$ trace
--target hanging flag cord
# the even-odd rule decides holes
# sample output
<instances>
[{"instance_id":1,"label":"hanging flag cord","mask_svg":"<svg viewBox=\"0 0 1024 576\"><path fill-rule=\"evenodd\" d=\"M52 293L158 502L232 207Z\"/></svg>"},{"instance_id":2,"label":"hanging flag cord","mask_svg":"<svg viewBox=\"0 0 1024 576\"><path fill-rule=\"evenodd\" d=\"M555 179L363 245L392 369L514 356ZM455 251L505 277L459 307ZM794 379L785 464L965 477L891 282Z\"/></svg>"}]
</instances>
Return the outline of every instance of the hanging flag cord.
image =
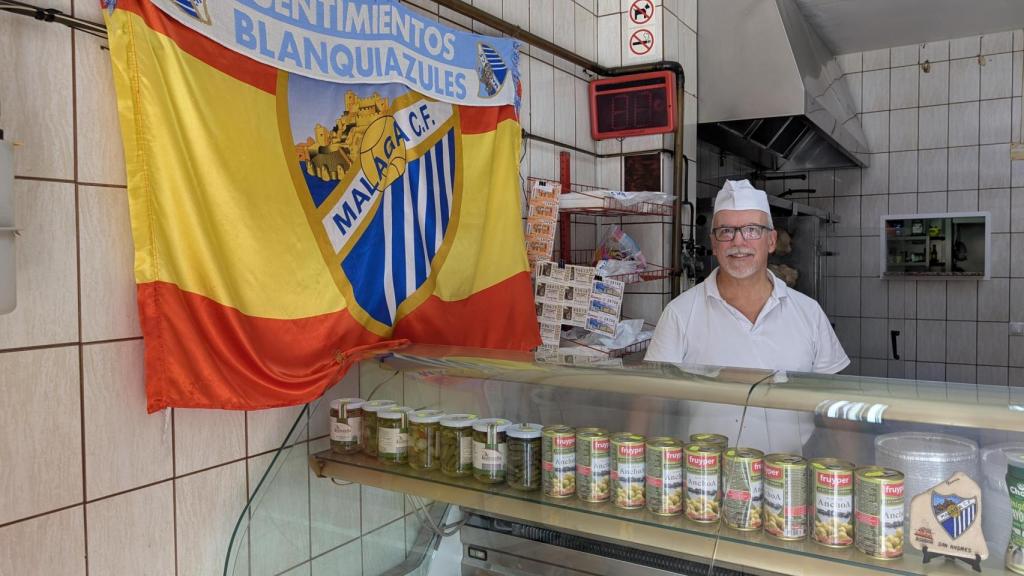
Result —
<instances>
[{"instance_id":1,"label":"hanging flag cord","mask_svg":"<svg viewBox=\"0 0 1024 576\"><path fill-rule=\"evenodd\" d=\"M106 39L107 35L105 25L73 17L53 8L43 8L15 0L0 0L0 11L29 16L41 21L62 24L72 29L101 38Z\"/></svg>"}]
</instances>

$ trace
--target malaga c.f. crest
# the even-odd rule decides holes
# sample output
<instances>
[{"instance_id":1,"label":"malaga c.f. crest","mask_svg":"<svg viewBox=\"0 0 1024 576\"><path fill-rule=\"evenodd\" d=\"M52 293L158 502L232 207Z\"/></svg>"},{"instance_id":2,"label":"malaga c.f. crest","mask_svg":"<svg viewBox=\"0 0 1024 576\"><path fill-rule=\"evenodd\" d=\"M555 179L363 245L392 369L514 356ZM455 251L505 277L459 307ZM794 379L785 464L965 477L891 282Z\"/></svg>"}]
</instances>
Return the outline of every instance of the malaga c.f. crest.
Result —
<instances>
[{"instance_id":1,"label":"malaga c.f. crest","mask_svg":"<svg viewBox=\"0 0 1024 576\"><path fill-rule=\"evenodd\" d=\"M456 227L461 190L458 109L450 104L433 101L396 84L374 85L343 85L282 74L279 83L278 103L283 143L296 155L291 167L295 184L320 249L340 291L344 294L354 317L367 329L384 336L433 292L433 279L444 260Z\"/></svg>"}]
</instances>

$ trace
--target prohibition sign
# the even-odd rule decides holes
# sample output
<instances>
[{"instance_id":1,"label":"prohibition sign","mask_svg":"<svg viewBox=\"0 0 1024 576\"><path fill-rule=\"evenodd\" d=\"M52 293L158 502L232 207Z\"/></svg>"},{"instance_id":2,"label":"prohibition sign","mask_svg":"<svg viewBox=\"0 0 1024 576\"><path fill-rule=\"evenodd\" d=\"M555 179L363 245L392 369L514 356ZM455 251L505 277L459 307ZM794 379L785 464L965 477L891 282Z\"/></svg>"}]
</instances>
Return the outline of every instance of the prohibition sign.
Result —
<instances>
[{"instance_id":1,"label":"prohibition sign","mask_svg":"<svg viewBox=\"0 0 1024 576\"><path fill-rule=\"evenodd\" d=\"M632 53L639 56L649 53L654 45L654 36L652 32L646 29L638 29L631 34L629 41L629 48Z\"/></svg>"},{"instance_id":2,"label":"prohibition sign","mask_svg":"<svg viewBox=\"0 0 1024 576\"><path fill-rule=\"evenodd\" d=\"M650 21L654 14L655 9L653 3L649 0L634 0L629 10L629 17L633 23L639 25L644 24Z\"/></svg>"}]
</instances>

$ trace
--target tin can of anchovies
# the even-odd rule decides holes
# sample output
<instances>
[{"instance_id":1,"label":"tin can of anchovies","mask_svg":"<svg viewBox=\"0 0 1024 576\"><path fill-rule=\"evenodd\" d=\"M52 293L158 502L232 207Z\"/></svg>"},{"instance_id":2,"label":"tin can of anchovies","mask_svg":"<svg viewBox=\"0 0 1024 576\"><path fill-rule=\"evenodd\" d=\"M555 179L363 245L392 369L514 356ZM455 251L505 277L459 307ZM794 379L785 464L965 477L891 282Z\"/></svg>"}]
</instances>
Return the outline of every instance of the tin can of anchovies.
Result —
<instances>
[{"instance_id":1,"label":"tin can of anchovies","mask_svg":"<svg viewBox=\"0 0 1024 576\"><path fill-rule=\"evenodd\" d=\"M852 545L854 533L853 518L853 504L854 500L853 487L854 464L834 458L817 458L811 460L809 469L812 476L809 483L812 488L809 503L813 510L813 530L810 535L815 542L829 547L844 548Z\"/></svg>"},{"instance_id":2,"label":"tin can of anchovies","mask_svg":"<svg viewBox=\"0 0 1024 576\"><path fill-rule=\"evenodd\" d=\"M800 456L791 454L770 454L765 457L764 488L764 528L767 533L784 540L796 540L805 538L808 512L807 500L808 496L807 485L807 461Z\"/></svg>"},{"instance_id":3,"label":"tin can of anchovies","mask_svg":"<svg viewBox=\"0 0 1024 576\"><path fill-rule=\"evenodd\" d=\"M542 447L542 479L543 493L548 496L559 498L569 497L575 494L575 430L571 427L563 425L550 425L543 428Z\"/></svg>"},{"instance_id":4,"label":"tin can of anchovies","mask_svg":"<svg viewBox=\"0 0 1024 576\"><path fill-rule=\"evenodd\" d=\"M764 458L763 452L750 448L727 448L723 458L723 519L730 528L746 531L757 530L762 527L763 480Z\"/></svg>"},{"instance_id":5,"label":"tin can of anchovies","mask_svg":"<svg viewBox=\"0 0 1024 576\"><path fill-rule=\"evenodd\" d=\"M331 400L329 408L330 440L332 451L338 453L349 453L358 452L361 448L361 425L364 400L359 398L343 398Z\"/></svg>"},{"instance_id":6,"label":"tin can of anchovies","mask_svg":"<svg viewBox=\"0 0 1024 576\"><path fill-rule=\"evenodd\" d=\"M615 506L626 509L634 509L643 507L645 503L644 491L645 471L645 438L641 435L623 432L615 434L611 437L612 463L611 470L611 479L615 492Z\"/></svg>"},{"instance_id":7,"label":"tin can of anchovies","mask_svg":"<svg viewBox=\"0 0 1024 576\"><path fill-rule=\"evenodd\" d=\"M1007 468L1006 481L1009 493L1011 513L1011 529L1005 563L1007 568L1015 573L1024 574L1024 451L1018 450L1006 452L1007 460Z\"/></svg>"},{"instance_id":8,"label":"tin can of anchovies","mask_svg":"<svg viewBox=\"0 0 1024 576\"><path fill-rule=\"evenodd\" d=\"M683 446L681 442L669 437L648 438L646 445L646 471L645 496L647 509L655 514L669 516L681 514L683 509L683 473L682 468Z\"/></svg>"},{"instance_id":9,"label":"tin can of anchovies","mask_svg":"<svg viewBox=\"0 0 1024 576\"><path fill-rule=\"evenodd\" d=\"M686 516L691 520L702 523L712 523L720 520L721 510L721 488L720 483L723 448L717 444L690 443L685 446L686 468L685 478L686 486Z\"/></svg>"},{"instance_id":10,"label":"tin can of anchovies","mask_svg":"<svg viewBox=\"0 0 1024 576\"><path fill-rule=\"evenodd\" d=\"M576 486L577 494L580 500L591 502L606 502L610 496L610 438L607 430L600 428L581 428L576 430Z\"/></svg>"},{"instance_id":11,"label":"tin can of anchovies","mask_svg":"<svg viewBox=\"0 0 1024 576\"><path fill-rule=\"evenodd\" d=\"M700 443L716 445L720 447L722 452L724 453L728 446L728 437L724 435L713 433L695 433L690 435L689 439L689 443Z\"/></svg>"},{"instance_id":12,"label":"tin can of anchovies","mask_svg":"<svg viewBox=\"0 0 1024 576\"><path fill-rule=\"evenodd\" d=\"M904 474L898 470L876 466L866 466L855 469L854 477L855 523L855 546L866 554L878 559L895 559L903 556L904 532Z\"/></svg>"}]
</instances>

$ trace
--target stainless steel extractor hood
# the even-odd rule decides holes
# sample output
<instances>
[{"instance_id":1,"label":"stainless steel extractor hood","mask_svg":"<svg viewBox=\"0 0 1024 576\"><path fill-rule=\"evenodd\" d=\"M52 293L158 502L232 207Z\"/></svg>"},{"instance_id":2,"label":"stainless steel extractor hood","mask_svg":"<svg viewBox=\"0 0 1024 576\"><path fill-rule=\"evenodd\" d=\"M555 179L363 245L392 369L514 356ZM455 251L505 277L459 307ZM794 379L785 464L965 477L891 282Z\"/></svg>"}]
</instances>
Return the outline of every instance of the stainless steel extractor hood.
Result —
<instances>
[{"instance_id":1,"label":"stainless steel extractor hood","mask_svg":"<svg viewBox=\"0 0 1024 576\"><path fill-rule=\"evenodd\" d=\"M792 171L866 165L868 148L851 97L834 56L803 16L793 0L701 0L698 12L700 34L698 87L700 100L698 138L753 161L764 169L772 171Z\"/></svg>"}]
</instances>

